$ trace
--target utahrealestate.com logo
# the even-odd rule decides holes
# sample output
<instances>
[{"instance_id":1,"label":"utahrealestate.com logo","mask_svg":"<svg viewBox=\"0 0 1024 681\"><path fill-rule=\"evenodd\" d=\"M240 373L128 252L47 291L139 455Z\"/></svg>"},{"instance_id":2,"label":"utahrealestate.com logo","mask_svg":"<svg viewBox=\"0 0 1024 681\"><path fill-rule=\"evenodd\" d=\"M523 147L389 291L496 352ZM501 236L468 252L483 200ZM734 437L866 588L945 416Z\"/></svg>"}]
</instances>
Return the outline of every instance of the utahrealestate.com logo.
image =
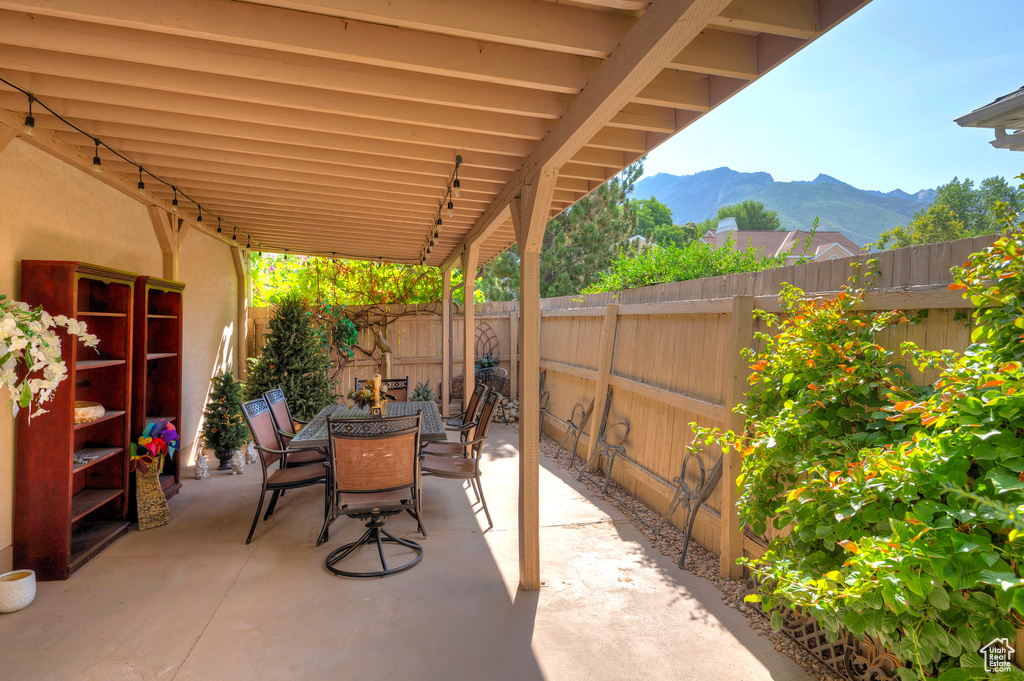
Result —
<instances>
[{"instance_id":1,"label":"utahrealestate.com logo","mask_svg":"<svg viewBox=\"0 0 1024 681\"><path fill-rule=\"evenodd\" d=\"M984 668L987 673L995 673L1010 672L1012 669L1011 660L1015 651L1011 646L1008 638L997 638L992 641L980 649L979 652L984 658Z\"/></svg>"}]
</instances>

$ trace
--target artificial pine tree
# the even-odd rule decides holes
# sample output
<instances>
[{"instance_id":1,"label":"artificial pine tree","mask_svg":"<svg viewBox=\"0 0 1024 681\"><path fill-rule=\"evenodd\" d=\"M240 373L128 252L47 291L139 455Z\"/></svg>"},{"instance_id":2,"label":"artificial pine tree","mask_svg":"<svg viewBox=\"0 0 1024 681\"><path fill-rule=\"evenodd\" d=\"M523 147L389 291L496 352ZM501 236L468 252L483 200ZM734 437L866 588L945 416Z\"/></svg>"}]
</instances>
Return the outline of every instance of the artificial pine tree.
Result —
<instances>
[{"instance_id":1,"label":"artificial pine tree","mask_svg":"<svg viewBox=\"0 0 1024 681\"><path fill-rule=\"evenodd\" d=\"M204 410L204 425L203 436L207 447L213 449L220 462L219 470L230 470L230 460L232 451L240 448L249 439L249 432L242 415L242 398L243 384L235 380L232 373L228 372L214 377L212 381L213 388Z\"/></svg>"},{"instance_id":2,"label":"artificial pine tree","mask_svg":"<svg viewBox=\"0 0 1024 681\"><path fill-rule=\"evenodd\" d=\"M278 385L282 387L292 414L295 418L306 421L312 418L324 407L336 401L329 376L330 364L329 350L314 327L312 317L300 298L291 296L280 301L274 316L269 322L261 357L250 360L249 375L246 388L246 399L254 399Z\"/></svg>"}]
</instances>

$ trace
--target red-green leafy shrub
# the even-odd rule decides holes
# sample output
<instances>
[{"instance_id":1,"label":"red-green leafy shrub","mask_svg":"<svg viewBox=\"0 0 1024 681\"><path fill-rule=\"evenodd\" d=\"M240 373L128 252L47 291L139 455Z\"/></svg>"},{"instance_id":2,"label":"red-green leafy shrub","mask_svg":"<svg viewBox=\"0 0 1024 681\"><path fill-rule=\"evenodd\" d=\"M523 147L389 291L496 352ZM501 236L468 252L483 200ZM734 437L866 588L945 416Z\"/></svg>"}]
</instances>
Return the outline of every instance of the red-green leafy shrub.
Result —
<instances>
[{"instance_id":1,"label":"red-green leafy shrub","mask_svg":"<svg viewBox=\"0 0 1024 681\"><path fill-rule=\"evenodd\" d=\"M902 349L920 367L940 368L942 378L926 389L912 385L894 354L875 343L876 332L907 320L900 312L874 313L857 311L862 292L846 291L836 300L807 300L792 286L782 293L785 320L765 315L778 334L760 336L765 349L752 358L748 403L738 408L747 417L745 434L700 431L698 441L736 447L743 455L739 508L741 519L762 534L770 523L789 531L776 538L763 558L742 561L759 577L761 605L767 610L777 603L800 608L817 618L830 637L838 636L841 628L882 641L903 661L902 679L938 678L944 681L987 677L978 649L1000 636L1014 641L1016 627L1024 627L1024 531L1024 299L1024 236L1021 226L1008 218L1005 235L954 272L956 284L975 303L973 343L965 352L923 352L908 343ZM1018 670L999 678L1022 678Z\"/></svg>"}]
</instances>

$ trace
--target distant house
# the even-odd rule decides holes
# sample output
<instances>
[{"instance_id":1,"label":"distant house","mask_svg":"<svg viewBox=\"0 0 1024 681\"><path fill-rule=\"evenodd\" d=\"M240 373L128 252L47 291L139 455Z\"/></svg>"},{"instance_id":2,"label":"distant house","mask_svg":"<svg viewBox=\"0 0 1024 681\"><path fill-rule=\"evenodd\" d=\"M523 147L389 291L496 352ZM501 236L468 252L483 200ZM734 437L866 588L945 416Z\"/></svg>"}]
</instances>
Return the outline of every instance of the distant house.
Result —
<instances>
[{"instance_id":1,"label":"distant house","mask_svg":"<svg viewBox=\"0 0 1024 681\"><path fill-rule=\"evenodd\" d=\"M1024 151L1024 87L1003 96L984 106L955 120L962 127L990 128L995 130L995 139L990 142L994 147L1020 151Z\"/></svg>"},{"instance_id":2,"label":"distant house","mask_svg":"<svg viewBox=\"0 0 1024 681\"><path fill-rule=\"evenodd\" d=\"M722 246L732 237L735 250L745 250L750 246L761 249L767 256L786 256L786 264L793 264L801 255L808 255L812 261L830 260L848 257L860 252L861 248L842 233L835 231L817 231L809 244L805 243L811 232L803 230L783 231L756 231L738 230L736 218L725 218L719 222L715 231L709 231L700 239L706 243L717 246Z\"/></svg>"}]
</instances>

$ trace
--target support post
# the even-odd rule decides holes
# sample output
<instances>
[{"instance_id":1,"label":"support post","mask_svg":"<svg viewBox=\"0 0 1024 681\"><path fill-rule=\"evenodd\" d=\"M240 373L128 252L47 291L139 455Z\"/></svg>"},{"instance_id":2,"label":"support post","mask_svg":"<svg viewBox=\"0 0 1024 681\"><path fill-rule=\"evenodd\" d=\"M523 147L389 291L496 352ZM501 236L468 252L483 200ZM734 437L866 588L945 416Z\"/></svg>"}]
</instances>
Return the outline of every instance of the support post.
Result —
<instances>
[{"instance_id":1,"label":"support post","mask_svg":"<svg viewBox=\"0 0 1024 681\"><path fill-rule=\"evenodd\" d=\"M518 384L519 372L518 373L519 334L518 313L515 311L509 313L510 360L509 373L509 398L516 401L519 397L519 388Z\"/></svg>"},{"instance_id":2,"label":"support post","mask_svg":"<svg viewBox=\"0 0 1024 681\"><path fill-rule=\"evenodd\" d=\"M464 321L463 354L464 375L463 388L463 401L462 405L464 409L475 386L475 303L475 280L480 248L476 245L466 246L463 258L462 266L463 272L463 315Z\"/></svg>"},{"instance_id":3,"label":"support post","mask_svg":"<svg viewBox=\"0 0 1024 681\"><path fill-rule=\"evenodd\" d=\"M591 417L587 459L585 470L593 471L596 467L596 451L603 413L606 406L608 387L616 337L618 310L618 304L609 304L606 308L606 313L599 344L599 353L594 401L595 407Z\"/></svg>"},{"instance_id":4,"label":"support post","mask_svg":"<svg viewBox=\"0 0 1024 681\"><path fill-rule=\"evenodd\" d=\"M747 362L742 355L742 349L753 347L754 338L753 323L754 297L747 295L733 296L730 342L729 350L723 370L727 375L725 403L730 410L727 417L726 428L738 433L744 428L744 418L733 412L732 408L746 399L748 369ZM740 525L736 505L739 497L737 481L741 467L741 453L731 448L724 456L722 478L721 539L719 555L720 563L720 576L729 579L738 579L742 577L742 567L735 562L743 555L743 529Z\"/></svg>"},{"instance_id":5,"label":"support post","mask_svg":"<svg viewBox=\"0 0 1024 681\"><path fill-rule=\"evenodd\" d=\"M6 147L18 134L17 129L4 125L0 125L0 152L2 152Z\"/></svg>"},{"instance_id":6,"label":"support post","mask_svg":"<svg viewBox=\"0 0 1024 681\"><path fill-rule=\"evenodd\" d=\"M244 381L247 376L247 362L248 304L249 296L248 253L242 249L237 247L232 249L232 259L235 266L237 281L237 298L236 345L235 350L237 359L235 363L237 378Z\"/></svg>"},{"instance_id":7,"label":"support post","mask_svg":"<svg viewBox=\"0 0 1024 681\"><path fill-rule=\"evenodd\" d=\"M520 255L519 327L521 360L519 369L520 383L519 472L519 529L520 587L524 590L540 589L539 505L540 429L539 400L540 355L540 299L539 276L540 253L558 173L557 169L545 167L541 169L533 184L524 184L512 203L512 214Z\"/></svg>"},{"instance_id":8,"label":"support post","mask_svg":"<svg viewBox=\"0 0 1024 681\"><path fill-rule=\"evenodd\" d=\"M442 318L441 322L442 326L441 340L442 374L440 390L441 404L441 413L447 419L450 415L450 394L452 362L451 343L452 305L451 268L442 269Z\"/></svg>"}]
</instances>

